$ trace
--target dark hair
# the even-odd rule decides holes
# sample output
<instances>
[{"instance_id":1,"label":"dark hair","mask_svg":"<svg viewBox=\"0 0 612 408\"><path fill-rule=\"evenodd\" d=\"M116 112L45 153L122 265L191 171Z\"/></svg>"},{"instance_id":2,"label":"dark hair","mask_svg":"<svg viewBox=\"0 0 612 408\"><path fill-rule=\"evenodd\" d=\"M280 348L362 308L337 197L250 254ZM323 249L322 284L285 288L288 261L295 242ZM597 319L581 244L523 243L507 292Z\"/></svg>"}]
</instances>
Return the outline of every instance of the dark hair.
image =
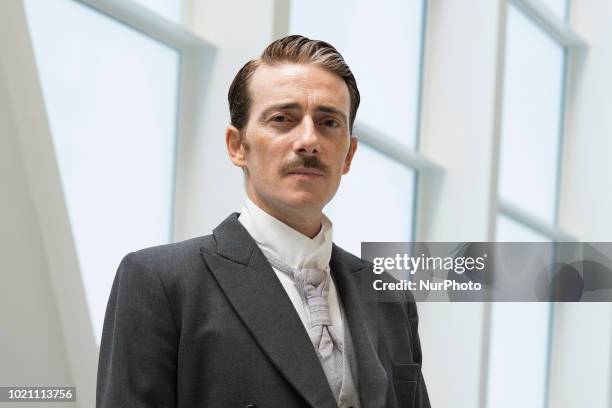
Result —
<instances>
[{"instance_id":1,"label":"dark hair","mask_svg":"<svg viewBox=\"0 0 612 408\"><path fill-rule=\"evenodd\" d=\"M348 88L350 99L350 107L349 122L351 134L360 100L360 96L356 81L350 69L339 52L333 46L326 42L318 40L314 40L298 35L291 35L279 39L268 45L259 58L247 62L235 76L229 89L228 96L231 124L240 130L247 124L251 100L248 88L250 78L259 66L263 64L273 65L284 63L310 63L336 74L344 80Z\"/></svg>"}]
</instances>

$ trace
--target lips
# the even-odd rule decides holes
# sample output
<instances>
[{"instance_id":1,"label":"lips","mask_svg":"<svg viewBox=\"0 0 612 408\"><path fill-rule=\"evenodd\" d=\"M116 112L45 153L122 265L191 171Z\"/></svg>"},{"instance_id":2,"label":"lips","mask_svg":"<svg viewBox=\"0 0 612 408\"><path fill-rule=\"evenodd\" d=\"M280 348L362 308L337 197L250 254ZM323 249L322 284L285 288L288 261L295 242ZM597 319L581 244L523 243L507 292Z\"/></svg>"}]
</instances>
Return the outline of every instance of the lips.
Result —
<instances>
[{"instance_id":1,"label":"lips","mask_svg":"<svg viewBox=\"0 0 612 408\"><path fill-rule=\"evenodd\" d=\"M298 175L313 176L311 177L317 176L321 176L321 178L324 174L321 170L313 168L309 168L299 167L301 168L292 169L292 170L287 173L289 174L294 175Z\"/></svg>"}]
</instances>

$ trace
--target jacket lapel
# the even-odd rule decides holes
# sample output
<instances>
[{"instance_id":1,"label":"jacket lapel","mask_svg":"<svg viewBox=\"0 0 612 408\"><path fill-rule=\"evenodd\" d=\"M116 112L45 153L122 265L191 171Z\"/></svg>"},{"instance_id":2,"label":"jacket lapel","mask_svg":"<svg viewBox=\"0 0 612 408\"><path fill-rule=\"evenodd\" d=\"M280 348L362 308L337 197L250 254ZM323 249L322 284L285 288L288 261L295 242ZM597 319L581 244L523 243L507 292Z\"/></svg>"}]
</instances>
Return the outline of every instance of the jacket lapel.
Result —
<instances>
[{"instance_id":1,"label":"jacket lapel","mask_svg":"<svg viewBox=\"0 0 612 408\"><path fill-rule=\"evenodd\" d=\"M307 333L294 307L270 265L252 238L237 219L238 213L233 213L212 232L216 243L216 251L205 247L201 248L202 257L239 316L254 338L276 367L312 407L336 407L336 403L318 358Z\"/></svg>"},{"instance_id":2,"label":"jacket lapel","mask_svg":"<svg viewBox=\"0 0 612 408\"><path fill-rule=\"evenodd\" d=\"M332 250L330 265L348 324L352 341L357 368L357 378L362 408L385 407L389 382L387 374L378 357L377 330L376 316L365 301L360 286L360 275L367 272L363 262L345 252L334 244Z\"/></svg>"}]
</instances>

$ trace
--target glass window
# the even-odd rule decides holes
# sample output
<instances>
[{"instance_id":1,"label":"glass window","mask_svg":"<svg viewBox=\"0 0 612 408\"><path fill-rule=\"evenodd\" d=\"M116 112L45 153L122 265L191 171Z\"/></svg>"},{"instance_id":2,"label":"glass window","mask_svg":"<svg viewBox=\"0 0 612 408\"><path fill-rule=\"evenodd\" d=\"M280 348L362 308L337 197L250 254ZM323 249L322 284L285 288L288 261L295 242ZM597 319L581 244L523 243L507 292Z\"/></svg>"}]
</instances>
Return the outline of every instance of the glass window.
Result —
<instances>
[{"instance_id":1,"label":"glass window","mask_svg":"<svg viewBox=\"0 0 612 408\"><path fill-rule=\"evenodd\" d=\"M509 6L502 123L500 176L499 185L501 198L550 223L554 223L556 218L558 169L560 144L564 68L564 48L545 33L513 6Z\"/></svg>"},{"instance_id":2,"label":"glass window","mask_svg":"<svg viewBox=\"0 0 612 408\"><path fill-rule=\"evenodd\" d=\"M172 223L179 64L179 52L89 7L70 0L27 0L25 4L48 117L87 299L96 337L99 342L106 304L117 266L125 253L145 247L170 242Z\"/></svg>"},{"instance_id":3,"label":"glass window","mask_svg":"<svg viewBox=\"0 0 612 408\"><path fill-rule=\"evenodd\" d=\"M339 50L351 68L356 78L362 98L358 118L389 136L411 147L416 147L418 117L424 0L386 0L377 3L374 8L370 0L345 0L339 1L313 0L311 1L292 1L290 12L290 32L329 42ZM385 30L380 30L380 21L384 21Z\"/></svg>"},{"instance_id":4,"label":"glass window","mask_svg":"<svg viewBox=\"0 0 612 408\"><path fill-rule=\"evenodd\" d=\"M384 0L375 7L368 0L344 0L334 1L315 0L311 1L292 1L290 11L290 32L329 42L340 51L355 75L361 94L361 102L357 116L358 120L409 148L416 148L420 95L422 36L425 8L425 0ZM354 253L359 255L361 241L410 241L413 237L413 222L415 170L393 160L370 145L361 142L350 173L343 177L338 193L325 210L334 223L335 242ZM385 21L385 30L374 29L373 21Z\"/></svg>"},{"instance_id":5,"label":"glass window","mask_svg":"<svg viewBox=\"0 0 612 408\"><path fill-rule=\"evenodd\" d=\"M547 377L549 338L549 326L551 318L551 303L504 303L491 303L491 330L489 355L487 405L491 408L544 408L546 403Z\"/></svg>"},{"instance_id":6,"label":"glass window","mask_svg":"<svg viewBox=\"0 0 612 408\"><path fill-rule=\"evenodd\" d=\"M324 212L328 215L334 224L334 242L355 255L361 254L361 241L412 241L412 230L415 175L414 171L388 158L362 142L358 148L349 173L342 178L338 192Z\"/></svg>"},{"instance_id":7,"label":"glass window","mask_svg":"<svg viewBox=\"0 0 612 408\"><path fill-rule=\"evenodd\" d=\"M563 95L565 63L565 49L510 3L508 10L503 106L501 137L499 189L500 199L518 207L554 227L557 219L559 165L561 145ZM493 408L517 407L542 408L547 407L548 379L552 316L552 303L492 303L487 385L487 406ZM550 238L503 214L498 214L496 240L503 242L550 242ZM551 8L562 5L560 1L543 1Z\"/></svg>"},{"instance_id":8,"label":"glass window","mask_svg":"<svg viewBox=\"0 0 612 408\"><path fill-rule=\"evenodd\" d=\"M497 216L496 241L503 242L547 242L551 241L550 238L539 233L518 222L513 219L501 214Z\"/></svg>"},{"instance_id":9,"label":"glass window","mask_svg":"<svg viewBox=\"0 0 612 408\"><path fill-rule=\"evenodd\" d=\"M529 408L545 408L547 395L548 357L550 342L550 327L552 316L552 305L548 303L509 303L500 302L491 304L490 348L489 353L487 383L487 408L511 408L519 406ZM496 240L502 242L550 242L549 238L504 215L498 215Z\"/></svg>"}]
</instances>

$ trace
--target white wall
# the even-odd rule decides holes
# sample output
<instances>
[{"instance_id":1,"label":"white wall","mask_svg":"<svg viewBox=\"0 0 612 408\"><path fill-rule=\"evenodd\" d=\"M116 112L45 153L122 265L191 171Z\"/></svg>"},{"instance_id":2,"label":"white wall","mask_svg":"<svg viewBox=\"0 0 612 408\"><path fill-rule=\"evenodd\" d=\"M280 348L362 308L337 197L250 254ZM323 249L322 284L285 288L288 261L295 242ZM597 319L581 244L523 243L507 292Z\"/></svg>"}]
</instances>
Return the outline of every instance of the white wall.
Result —
<instances>
[{"instance_id":1,"label":"white wall","mask_svg":"<svg viewBox=\"0 0 612 408\"><path fill-rule=\"evenodd\" d=\"M465 2L429 1L425 56L422 123L420 151L445 169L444 178L433 184L421 183L417 237L422 240L465 241L488 240L490 233L490 224L496 211L495 202L490 199L497 195L492 171L496 166L496 134L498 130L498 108L500 48L501 14L505 9L501 0L470 0Z\"/></svg>"},{"instance_id":2,"label":"white wall","mask_svg":"<svg viewBox=\"0 0 612 408\"><path fill-rule=\"evenodd\" d=\"M567 107L567 135L565 141L561 213L561 223L564 228L585 240L596 241L612 241L612 188L610 155L612 151L612 78L610 74L612 65L612 3L595 0L576 0L572 2L571 21L573 29L588 43L588 50L572 58L570 62L570 71L574 85L569 91Z\"/></svg>"},{"instance_id":3,"label":"white wall","mask_svg":"<svg viewBox=\"0 0 612 408\"><path fill-rule=\"evenodd\" d=\"M192 0L185 3L186 27L211 43L216 49L211 75L201 89L203 97L201 108L193 114L198 118L193 133L179 144L177 186L175 239L180 240L209 233L233 211L240 211L245 196L244 192L242 171L231 163L226 152L225 141L225 130L229 122L229 113L227 94L231 81L240 68L249 60L260 55L263 49L274 39L275 21L275 0L252 1L246 0L237 0L229 2L220 2L216 0Z\"/></svg>"},{"instance_id":4,"label":"white wall","mask_svg":"<svg viewBox=\"0 0 612 408\"><path fill-rule=\"evenodd\" d=\"M419 205L417 215L417 239L424 241L487 241L492 235L491 226L494 219L496 194L495 174L496 136L498 129L498 99L500 72L501 19L505 10L503 1L475 0L458 2L429 0L425 49L422 131L420 149L423 154L445 168L445 175L419 180ZM424 375L427 380L432 406L441 407L471 408L480 406L483 395L483 370L485 366L488 306L482 303L420 303L419 307L421 324L420 331L423 350Z\"/></svg>"},{"instance_id":5,"label":"white wall","mask_svg":"<svg viewBox=\"0 0 612 408\"><path fill-rule=\"evenodd\" d=\"M606 408L612 407L612 395L611 391L612 379L610 372L612 357L611 349L612 329L612 305L608 303L558 303L556 307L556 315L553 344L549 399L551 408L573 408L577 407Z\"/></svg>"},{"instance_id":6,"label":"white wall","mask_svg":"<svg viewBox=\"0 0 612 408\"><path fill-rule=\"evenodd\" d=\"M610 157L612 153L612 51L612 3L598 0L573 0L571 10L571 24L574 31L588 43L588 51L573 56L570 60L570 71L573 87L569 89L567 108L567 128L564 157L562 195L560 214L561 226L584 241L612 241L612 171ZM556 305L555 339L553 349L551 374L550 407L559 408L587 407L602 408L612 407L612 306L608 303L566 303Z\"/></svg>"},{"instance_id":7,"label":"white wall","mask_svg":"<svg viewBox=\"0 0 612 408\"><path fill-rule=\"evenodd\" d=\"M44 252L46 268L42 270L40 266L32 263L24 274L30 273L33 277L47 276L47 289L52 296L56 307L41 307L34 318L21 324L45 326L49 321L62 331L65 352L57 355L60 365L69 364L72 380L70 384L77 387L77 399L82 406L93 406L95 402L96 369L98 360L96 344L88 311L58 168L39 81L22 1L18 0L0 1L0 63L2 67L2 93L0 103L7 107L4 113L9 115L11 128L2 133L11 140L9 146L18 146L12 158L19 164L14 171L7 172L6 177L17 177L11 182L20 186L30 196L32 212L21 213L27 221L36 225L38 235L33 238L41 241ZM10 351L0 350L2 354L26 355L31 351L23 340ZM30 211L28 206L17 206L24 203L14 202L15 208L9 207L2 215L17 211ZM53 362L54 356L40 361L41 366ZM30 245L24 244L24 250L38 246L35 241ZM12 295L30 296L26 290ZM9 268L2 257L0 268ZM7 366L7 372L18 368ZM28 375L37 375L34 368Z\"/></svg>"},{"instance_id":8,"label":"white wall","mask_svg":"<svg viewBox=\"0 0 612 408\"><path fill-rule=\"evenodd\" d=\"M0 382L1 386L22 385L49 386L55 385L74 386L57 305L37 218L29 191L18 140L18 132L14 122L12 109L10 105L3 65L0 60L0 184L1 188L0 213L0 223L2 230L0 237L0 318L2 325L0 332ZM34 407L41 404L19 403L5 406Z\"/></svg>"}]
</instances>

